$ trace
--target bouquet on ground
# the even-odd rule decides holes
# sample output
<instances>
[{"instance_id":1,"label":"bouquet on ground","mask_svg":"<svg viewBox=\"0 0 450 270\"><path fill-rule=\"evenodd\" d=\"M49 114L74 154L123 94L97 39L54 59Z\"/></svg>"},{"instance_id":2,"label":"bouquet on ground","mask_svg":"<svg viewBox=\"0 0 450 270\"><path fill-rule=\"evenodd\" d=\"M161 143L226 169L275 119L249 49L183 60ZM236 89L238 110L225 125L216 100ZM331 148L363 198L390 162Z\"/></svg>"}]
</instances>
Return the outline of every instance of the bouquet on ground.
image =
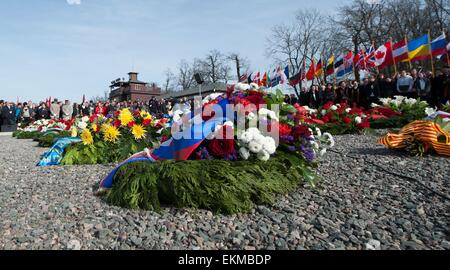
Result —
<instances>
[{"instance_id":1,"label":"bouquet on ground","mask_svg":"<svg viewBox=\"0 0 450 270\"><path fill-rule=\"evenodd\" d=\"M106 200L113 204L126 207L158 210L161 203L173 204L179 207L189 207L210 209L216 212L232 213L250 210L254 204L274 203L276 194L292 191L304 182L315 187L317 178L315 171L318 162L328 149L334 146L334 140L331 134L322 132L317 128L312 128L297 116L298 109L283 102L284 96L280 90L275 94L264 93L256 84L239 84L228 87L227 94L210 96L195 103L201 105L192 113L186 113L174 120L171 129L171 137L162 138L159 145L139 153L124 161L100 183L99 194L106 194Z\"/></svg>"},{"instance_id":2,"label":"bouquet on ground","mask_svg":"<svg viewBox=\"0 0 450 270\"><path fill-rule=\"evenodd\" d=\"M71 130L71 137L81 137L81 142L72 145L68 147L62 160L62 165L69 165L92 164L116 162L144 149L148 147L153 147L156 142L165 134L167 119L154 119L148 112L137 110L132 112L128 109L123 109L105 117L105 116L98 114L77 119Z\"/></svg>"}]
</instances>

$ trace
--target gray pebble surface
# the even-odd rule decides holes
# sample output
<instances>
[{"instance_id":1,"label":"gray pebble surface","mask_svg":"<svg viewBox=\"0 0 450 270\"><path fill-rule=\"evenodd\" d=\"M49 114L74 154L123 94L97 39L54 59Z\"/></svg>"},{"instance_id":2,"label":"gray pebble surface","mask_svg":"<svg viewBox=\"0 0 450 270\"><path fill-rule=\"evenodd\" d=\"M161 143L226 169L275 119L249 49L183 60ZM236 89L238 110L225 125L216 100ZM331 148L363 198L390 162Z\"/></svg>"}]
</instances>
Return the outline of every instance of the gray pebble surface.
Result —
<instances>
[{"instance_id":1,"label":"gray pebble surface","mask_svg":"<svg viewBox=\"0 0 450 270\"><path fill-rule=\"evenodd\" d=\"M202 210L166 208L160 213L125 209L109 205L93 194L93 186L112 169L113 165L51 167L39 168L35 166L40 156L46 149L36 147L37 143L30 140L19 140L6 136L0 136L0 249L67 250L104 249L121 250L148 249L186 249L190 250L207 249L243 249L247 250L264 249L318 250L329 249L347 250L450 249L449 201L429 190L434 190L450 198L450 159L437 156L411 157L376 144L376 140L383 132L370 135L350 135L336 136L336 146L334 150L343 154L328 152L319 166L318 172L321 179L317 188L302 187L288 195L281 195L274 206L257 206L250 214L218 215ZM414 178L431 189L426 189L418 183L387 173L392 172ZM372 164L378 164L389 172L381 170Z\"/></svg>"}]
</instances>

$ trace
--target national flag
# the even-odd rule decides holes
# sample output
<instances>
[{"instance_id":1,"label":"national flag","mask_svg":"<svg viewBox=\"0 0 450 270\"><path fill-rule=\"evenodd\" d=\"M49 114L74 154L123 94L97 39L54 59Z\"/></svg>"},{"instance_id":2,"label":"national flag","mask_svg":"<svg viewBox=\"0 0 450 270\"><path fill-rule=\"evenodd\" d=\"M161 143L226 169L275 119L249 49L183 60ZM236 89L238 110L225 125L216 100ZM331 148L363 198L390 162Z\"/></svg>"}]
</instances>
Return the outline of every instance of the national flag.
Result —
<instances>
[{"instance_id":1,"label":"national flag","mask_svg":"<svg viewBox=\"0 0 450 270\"><path fill-rule=\"evenodd\" d=\"M345 69L344 60L344 56L342 55L336 59L334 66L335 72L337 77L341 77L345 75Z\"/></svg>"},{"instance_id":2,"label":"national flag","mask_svg":"<svg viewBox=\"0 0 450 270\"><path fill-rule=\"evenodd\" d=\"M315 77L320 78L323 74L323 66L322 59L320 59L317 64L316 67L315 73Z\"/></svg>"},{"instance_id":3,"label":"national flag","mask_svg":"<svg viewBox=\"0 0 450 270\"><path fill-rule=\"evenodd\" d=\"M242 83L243 83L247 82L248 78L248 74L247 73L243 73L245 74L241 75L240 79L239 77L239 82Z\"/></svg>"},{"instance_id":4,"label":"national flag","mask_svg":"<svg viewBox=\"0 0 450 270\"><path fill-rule=\"evenodd\" d=\"M446 53L447 51L447 46L446 37L445 33L441 33L443 34L431 42L431 47L432 55L434 56L438 56Z\"/></svg>"},{"instance_id":5,"label":"national flag","mask_svg":"<svg viewBox=\"0 0 450 270\"><path fill-rule=\"evenodd\" d=\"M280 82L280 84L284 84L288 83L289 75L289 66L286 66L284 70L280 75L281 79Z\"/></svg>"},{"instance_id":6,"label":"national flag","mask_svg":"<svg viewBox=\"0 0 450 270\"><path fill-rule=\"evenodd\" d=\"M409 59L408 52L408 45L406 39L403 39L403 40L392 45L393 57L394 61L397 63L404 61Z\"/></svg>"},{"instance_id":7,"label":"national flag","mask_svg":"<svg viewBox=\"0 0 450 270\"><path fill-rule=\"evenodd\" d=\"M306 80L310 81L313 80L314 80L315 76L315 63L314 59L312 59L310 68L309 69L307 73L306 74Z\"/></svg>"},{"instance_id":8,"label":"national flag","mask_svg":"<svg viewBox=\"0 0 450 270\"><path fill-rule=\"evenodd\" d=\"M363 57L363 50L360 50L360 52L356 53L354 58L353 61L354 66L356 70L359 70L361 67L361 60Z\"/></svg>"},{"instance_id":9,"label":"national flag","mask_svg":"<svg viewBox=\"0 0 450 270\"><path fill-rule=\"evenodd\" d=\"M374 45L371 45L368 50L366 50L365 58L365 62L366 68L371 68L375 67L375 50Z\"/></svg>"},{"instance_id":10,"label":"national flag","mask_svg":"<svg viewBox=\"0 0 450 270\"><path fill-rule=\"evenodd\" d=\"M260 81L259 86L262 87L267 87L268 77L267 72L265 72L261 80Z\"/></svg>"},{"instance_id":11,"label":"national flag","mask_svg":"<svg viewBox=\"0 0 450 270\"><path fill-rule=\"evenodd\" d=\"M345 57L344 58L345 74L352 72L353 70L354 59L353 52L349 51Z\"/></svg>"},{"instance_id":12,"label":"national flag","mask_svg":"<svg viewBox=\"0 0 450 270\"><path fill-rule=\"evenodd\" d=\"M305 80L306 78L306 59L304 59L302 64L301 71L302 71L301 74L301 81Z\"/></svg>"},{"instance_id":13,"label":"national flag","mask_svg":"<svg viewBox=\"0 0 450 270\"><path fill-rule=\"evenodd\" d=\"M274 87L278 85L279 83L280 85L281 77L280 75L281 71L281 67L277 66L279 67L275 68L273 72L274 76L270 81L270 87Z\"/></svg>"},{"instance_id":14,"label":"national flag","mask_svg":"<svg viewBox=\"0 0 450 270\"><path fill-rule=\"evenodd\" d=\"M326 75L329 76L333 74L334 72L334 55L330 55L332 56L328 59L326 69Z\"/></svg>"},{"instance_id":15,"label":"national flag","mask_svg":"<svg viewBox=\"0 0 450 270\"><path fill-rule=\"evenodd\" d=\"M448 43L447 48L447 52L444 54L440 56L440 60L448 64L449 66L450 64L450 60L449 62L450 58L449 59L450 55L450 43Z\"/></svg>"},{"instance_id":16,"label":"national flag","mask_svg":"<svg viewBox=\"0 0 450 270\"><path fill-rule=\"evenodd\" d=\"M253 76L252 81L254 83L255 83L259 85L261 77L260 79L260 73L259 71Z\"/></svg>"},{"instance_id":17,"label":"national flag","mask_svg":"<svg viewBox=\"0 0 450 270\"><path fill-rule=\"evenodd\" d=\"M301 69L298 73L289 79L289 83L291 86L295 86L299 84L302 80L302 76L303 72Z\"/></svg>"},{"instance_id":18,"label":"national flag","mask_svg":"<svg viewBox=\"0 0 450 270\"><path fill-rule=\"evenodd\" d=\"M412 62L424 60L428 59L430 56L430 50L429 35L427 34L415 40L408 42L409 60Z\"/></svg>"},{"instance_id":19,"label":"national flag","mask_svg":"<svg viewBox=\"0 0 450 270\"><path fill-rule=\"evenodd\" d=\"M379 47L375 52L375 66L379 69L383 69L391 65L393 65L392 43L391 41L390 41L385 44Z\"/></svg>"},{"instance_id":20,"label":"national flag","mask_svg":"<svg viewBox=\"0 0 450 270\"><path fill-rule=\"evenodd\" d=\"M335 60L334 64L334 68L337 69L342 66L343 66L344 62L344 56L342 55L340 56Z\"/></svg>"}]
</instances>

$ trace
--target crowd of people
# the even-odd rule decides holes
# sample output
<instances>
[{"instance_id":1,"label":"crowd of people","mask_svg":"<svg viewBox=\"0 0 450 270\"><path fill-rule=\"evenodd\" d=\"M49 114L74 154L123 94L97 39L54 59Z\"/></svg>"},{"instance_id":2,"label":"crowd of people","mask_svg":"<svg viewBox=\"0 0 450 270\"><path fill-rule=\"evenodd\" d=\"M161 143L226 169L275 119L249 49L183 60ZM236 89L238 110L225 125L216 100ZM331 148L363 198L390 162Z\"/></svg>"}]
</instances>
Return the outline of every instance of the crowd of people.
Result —
<instances>
[{"instance_id":1,"label":"crowd of people","mask_svg":"<svg viewBox=\"0 0 450 270\"><path fill-rule=\"evenodd\" d=\"M85 116L90 116L94 114L101 114L106 116L124 108L128 108L131 110L145 110L151 113L154 117L160 118L168 114L174 107L182 105L190 107L190 103L185 99L175 101L171 99L159 99L153 98L146 102L138 101L127 101L123 102L109 101L104 102L102 101L95 102L91 101L85 101L80 104L76 103L72 103L68 100L62 102L57 99L53 100L49 105L47 102L34 103L30 101L21 103L7 102L0 100L0 125L15 125L20 123L23 127L34 121L44 119L65 120L69 120L73 118Z\"/></svg>"},{"instance_id":2,"label":"crowd of people","mask_svg":"<svg viewBox=\"0 0 450 270\"><path fill-rule=\"evenodd\" d=\"M377 103L378 99L401 95L411 98L419 98L428 102L430 106L437 107L450 102L450 68L445 68L434 76L429 72L418 71L414 69L409 72L404 71L392 77L387 77L382 74L364 79L361 83L354 81L345 80L336 85L330 83L317 85L313 85L309 88L304 87L299 96L293 95L285 95L285 103L296 104L317 108L329 102L339 103L346 102L351 106L370 108L372 103ZM176 100L172 99L161 99L153 98L148 101L130 101L120 102L112 101L100 102L87 101L80 104L72 103L68 100L61 102L56 99L50 104L45 102L35 103L31 102L17 103L0 100L0 125L15 125L19 123L24 126L33 121L42 119L69 120L75 117L84 116L90 116L94 114L101 114L106 116L124 108L145 110L151 113L154 117L161 118L176 110L189 111L194 107L193 101L185 98Z\"/></svg>"},{"instance_id":3,"label":"crowd of people","mask_svg":"<svg viewBox=\"0 0 450 270\"><path fill-rule=\"evenodd\" d=\"M285 102L291 104L298 104L313 108L317 108L329 102L339 103L344 102L348 102L350 106L354 106L370 108L371 104L377 102L381 98L386 98L398 95L410 98L419 98L427 102L434 107L438 107L449 102L450 98L450 69L446 68L436 72L436 76L433 77L431 72L419 71L414 69L410 72L402 71L392 77L388 77L382 74L364 79L361 83L354 80L348 80L342 81L335 86L331 83L323 84L313 84L310 88L303 87L298 98L295 94L285 96Z\"/></svg>"}]
</instances>

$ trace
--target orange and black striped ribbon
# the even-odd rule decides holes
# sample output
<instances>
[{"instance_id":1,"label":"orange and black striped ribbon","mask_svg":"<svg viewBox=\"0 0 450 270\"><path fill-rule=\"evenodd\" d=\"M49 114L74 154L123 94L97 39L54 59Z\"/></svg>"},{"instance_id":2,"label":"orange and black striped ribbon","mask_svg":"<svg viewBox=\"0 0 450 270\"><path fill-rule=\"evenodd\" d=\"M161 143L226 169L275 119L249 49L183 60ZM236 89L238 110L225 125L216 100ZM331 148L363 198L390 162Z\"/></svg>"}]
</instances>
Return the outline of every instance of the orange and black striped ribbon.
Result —
<instances>
[{"instance_id":1,"label":"orange and black striped ribbon","mask_svg":"<svg viewBox=\"0 0 450 270\"><path fill-rule=\"evenodd\" d=\"M433 122L429 121L416 121L409 124L402 128L398 134L389 133L384 137L378 140L378 144L379 143L393 149L401 149L406 148L407 144L415 139L423 143L433 147L433 148L438 154L450 157L450 133L446 132L437 124ZM445 136L445 142L439 142L438 137Z\"/></svg>"}]
</instances>

